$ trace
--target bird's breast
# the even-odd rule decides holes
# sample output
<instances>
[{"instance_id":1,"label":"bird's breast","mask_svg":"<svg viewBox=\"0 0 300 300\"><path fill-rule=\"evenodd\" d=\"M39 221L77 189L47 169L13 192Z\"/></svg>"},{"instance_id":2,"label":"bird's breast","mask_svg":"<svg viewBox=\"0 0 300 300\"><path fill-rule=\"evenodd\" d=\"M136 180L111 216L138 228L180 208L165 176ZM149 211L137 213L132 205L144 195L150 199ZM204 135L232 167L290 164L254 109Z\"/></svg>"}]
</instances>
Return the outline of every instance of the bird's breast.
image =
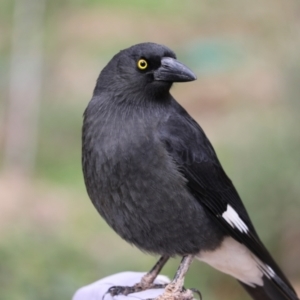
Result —
<instances>
[{"instance_id":1,"label":"bird's breast","mask_svg":"<svg viewBox=\"0 0 300 300\"><path fill-rule=\"evenodd\" d=\"M214 248L217 240L218 231L215 226L205 214L202 207L188 191L185 178L181 174L162 143L158 138L155 120L148 124L143 120L134 121L134 117L128 122L110 124L103 124L97 129L85 128L83 143L83 170L88 193L94 205L105 220L122 238L142 249L151 252L170 255L192 253L198 253L203 244L210 248Z\"/></svg>"}]
</instances>

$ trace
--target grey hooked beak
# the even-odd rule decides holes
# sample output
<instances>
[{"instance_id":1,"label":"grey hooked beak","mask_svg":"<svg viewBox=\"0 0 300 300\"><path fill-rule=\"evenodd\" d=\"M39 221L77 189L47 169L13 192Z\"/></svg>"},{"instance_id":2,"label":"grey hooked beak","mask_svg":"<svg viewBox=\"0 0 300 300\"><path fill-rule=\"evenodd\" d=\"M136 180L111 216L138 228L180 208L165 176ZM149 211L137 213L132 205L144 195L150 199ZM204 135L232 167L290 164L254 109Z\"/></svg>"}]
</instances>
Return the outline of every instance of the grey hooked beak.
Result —
<instances>
[{"instance_id":1,"label":"grey hooked beak","mask_svg":"<svg viewBox=\"0 0 300 300\"><path fill-rule=\"evenodd\" d=\"M187 67L183 64L175 59L170 57L164 57L161 61L161 65L154 73L154 78L156 81L177 82L184 82L193 81L197 79L197 78L193 72Z\"/></svg>"}]
</instances>

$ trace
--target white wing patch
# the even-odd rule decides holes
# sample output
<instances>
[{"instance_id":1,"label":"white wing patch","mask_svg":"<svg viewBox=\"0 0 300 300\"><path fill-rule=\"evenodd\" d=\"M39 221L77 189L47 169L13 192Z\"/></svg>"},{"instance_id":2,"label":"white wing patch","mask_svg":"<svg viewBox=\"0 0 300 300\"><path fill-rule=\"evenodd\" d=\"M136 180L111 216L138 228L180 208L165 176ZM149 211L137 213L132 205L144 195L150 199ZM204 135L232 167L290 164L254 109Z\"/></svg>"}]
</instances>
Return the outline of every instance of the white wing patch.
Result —
<instances>
[{"instance_id":1,"label":"white wing patch","mask_svg":"<svg viewBox=\"0 0 300 300\"><path fill-rule=\"evenodd\" d=\"M267 269L267 271L266 271L270 277L275 277L276 274L272 268L266 265Z\"/></svg>"},{"instance_id":2,"label":"white wing patch","mask_svg":"<svg viewBox=\"0 0 300 300\"><path fill-rule=\"evenodd\" d=\"M212 251L201 251L196 257L200 260L210 265L220 271L230 275L252 287L259 286L263 286L263 264L242 244L230 237L226 237L223 241L219 248Z\"/></svg>"},{"instance_id":3,"label":"white wing patch","mask_svg":"<svg viewBox=\"0 0 300 300\"><path fill-rule=\"evenodd\" d=\"M258 266L260 269L264 274L264 275L270 279L271 277L275 277L276 275L276 274L272 268L266 264L265 264L262 262L257 258L256 259Z\"/></svg>"},{"instance_id":4,"label":"white wing patch","mask_svg":"<svg viewBox=\"0 0 300 300\"><path fill-rule=\"evenodd\" d=\"M198 260L205 262L220 271L230 275L252 287L259 286L263 286L263 275L269 278L277 276L271 267L264 263L259 259L244 245L238 242L230 237L226 237L221 244L219 248L211 251L203 251L199 252L196 256Z\"/></svg>"},{"instance_id":5,"label":"white wing patch","mask_svg":"<svg viewBox=\"0 0 300 300\"><path fill-rule=\"evenodd\" d=\"M239 216L235 210L228 204L227 206L227 210L222 214L222 216L228 224L230 224L231 227L236 228L241 232L244 233L248 233L249 230L247 226Z\"/></svg>"}]
</instances>

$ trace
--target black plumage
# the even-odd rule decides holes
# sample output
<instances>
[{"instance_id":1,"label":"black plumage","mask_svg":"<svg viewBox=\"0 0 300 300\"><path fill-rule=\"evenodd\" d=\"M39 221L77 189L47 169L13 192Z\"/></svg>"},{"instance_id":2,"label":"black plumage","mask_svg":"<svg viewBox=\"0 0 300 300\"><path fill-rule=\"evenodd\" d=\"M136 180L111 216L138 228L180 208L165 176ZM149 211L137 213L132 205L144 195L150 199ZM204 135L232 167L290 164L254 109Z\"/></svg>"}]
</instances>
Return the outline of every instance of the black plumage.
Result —
<instances>
[{"instance_id":1,"label":"black plumage","mask_svg":"<svg viewBox=\"0 0 300 300\"><path fill-rule=\"evenodd\" d=\"M261 242L256 232L237 192L222 168L214 150L202 129L169 93L172 83L195 80L195 76L189 69L177 61L174 52L166 47L151 43L143 43L128 48L115 55L101 73L97 81L93 96L84 114L82 145L82 161L84 177L88 193L97 210L112 228L124 239L145 251L166 256L183 255L192 255L237 278L254 299L298 299L292 287ZM250 268L248 275L236 265L224 262L223 253L230 256L232 251L232 257L239 256L242 262ZM229 252L223 251L228 245L234 247Z\"/></svg>"}]
</instances>

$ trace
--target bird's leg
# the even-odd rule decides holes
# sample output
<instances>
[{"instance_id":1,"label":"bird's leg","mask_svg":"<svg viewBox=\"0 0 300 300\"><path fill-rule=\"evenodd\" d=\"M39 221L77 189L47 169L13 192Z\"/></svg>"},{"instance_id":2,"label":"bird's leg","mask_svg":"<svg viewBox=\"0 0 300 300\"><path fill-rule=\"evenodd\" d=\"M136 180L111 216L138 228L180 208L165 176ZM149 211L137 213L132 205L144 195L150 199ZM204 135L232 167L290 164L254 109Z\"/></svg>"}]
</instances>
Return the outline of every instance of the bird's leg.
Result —
<instances>
[{"instance_id":1,"label":"bird's leg","mask_svg":"<svg viewBox=\"0 0 300 300\"><path fill-rule=\"evenodd\" d=\"M163 288L167 285L165 284L155 284L153 283L155 279L158 275L168 260L170 256L161 256L161 257L151 270L146 274L142 277L141 281L133 286L113 286L109 288L107 292L104 296L108 293L112 296L121 295L126 295L142 291L149 289L154 289Z\"/></svg>"},{"instance_id":2,"label":"bird's leg","mask_svg":"<svg viewBox=\"0 0 300 300\"><path fill-rule=\"evenodd\" d=\"M160 258L154 266L148 273L143 276L140 283L141 287L145 287L145 289L149 289L149 286L153 285L153 283L155 279L159 274L162 269L168 260L169 258L169 256L161 256ZM152 288L151 286L150 288Z\"/></svg>"},{"instance_id":3,"label":"bird's leg","mask_svg":"<svg viewBox=\"0 0 300 300\"><path fill-rule=\"evenodd\" d=\"M194 258L194 255L188 255L183 257L183 258L172 282L167 285L163 294L156 298L154 299L157 300L190 300L194 299L193 292L197 292L200 296L201 299L201 294L196 290L194 289L190 290L184 288L184 282L185 276L188 270L190 265Z\"/></svg>"}]
</instances>

